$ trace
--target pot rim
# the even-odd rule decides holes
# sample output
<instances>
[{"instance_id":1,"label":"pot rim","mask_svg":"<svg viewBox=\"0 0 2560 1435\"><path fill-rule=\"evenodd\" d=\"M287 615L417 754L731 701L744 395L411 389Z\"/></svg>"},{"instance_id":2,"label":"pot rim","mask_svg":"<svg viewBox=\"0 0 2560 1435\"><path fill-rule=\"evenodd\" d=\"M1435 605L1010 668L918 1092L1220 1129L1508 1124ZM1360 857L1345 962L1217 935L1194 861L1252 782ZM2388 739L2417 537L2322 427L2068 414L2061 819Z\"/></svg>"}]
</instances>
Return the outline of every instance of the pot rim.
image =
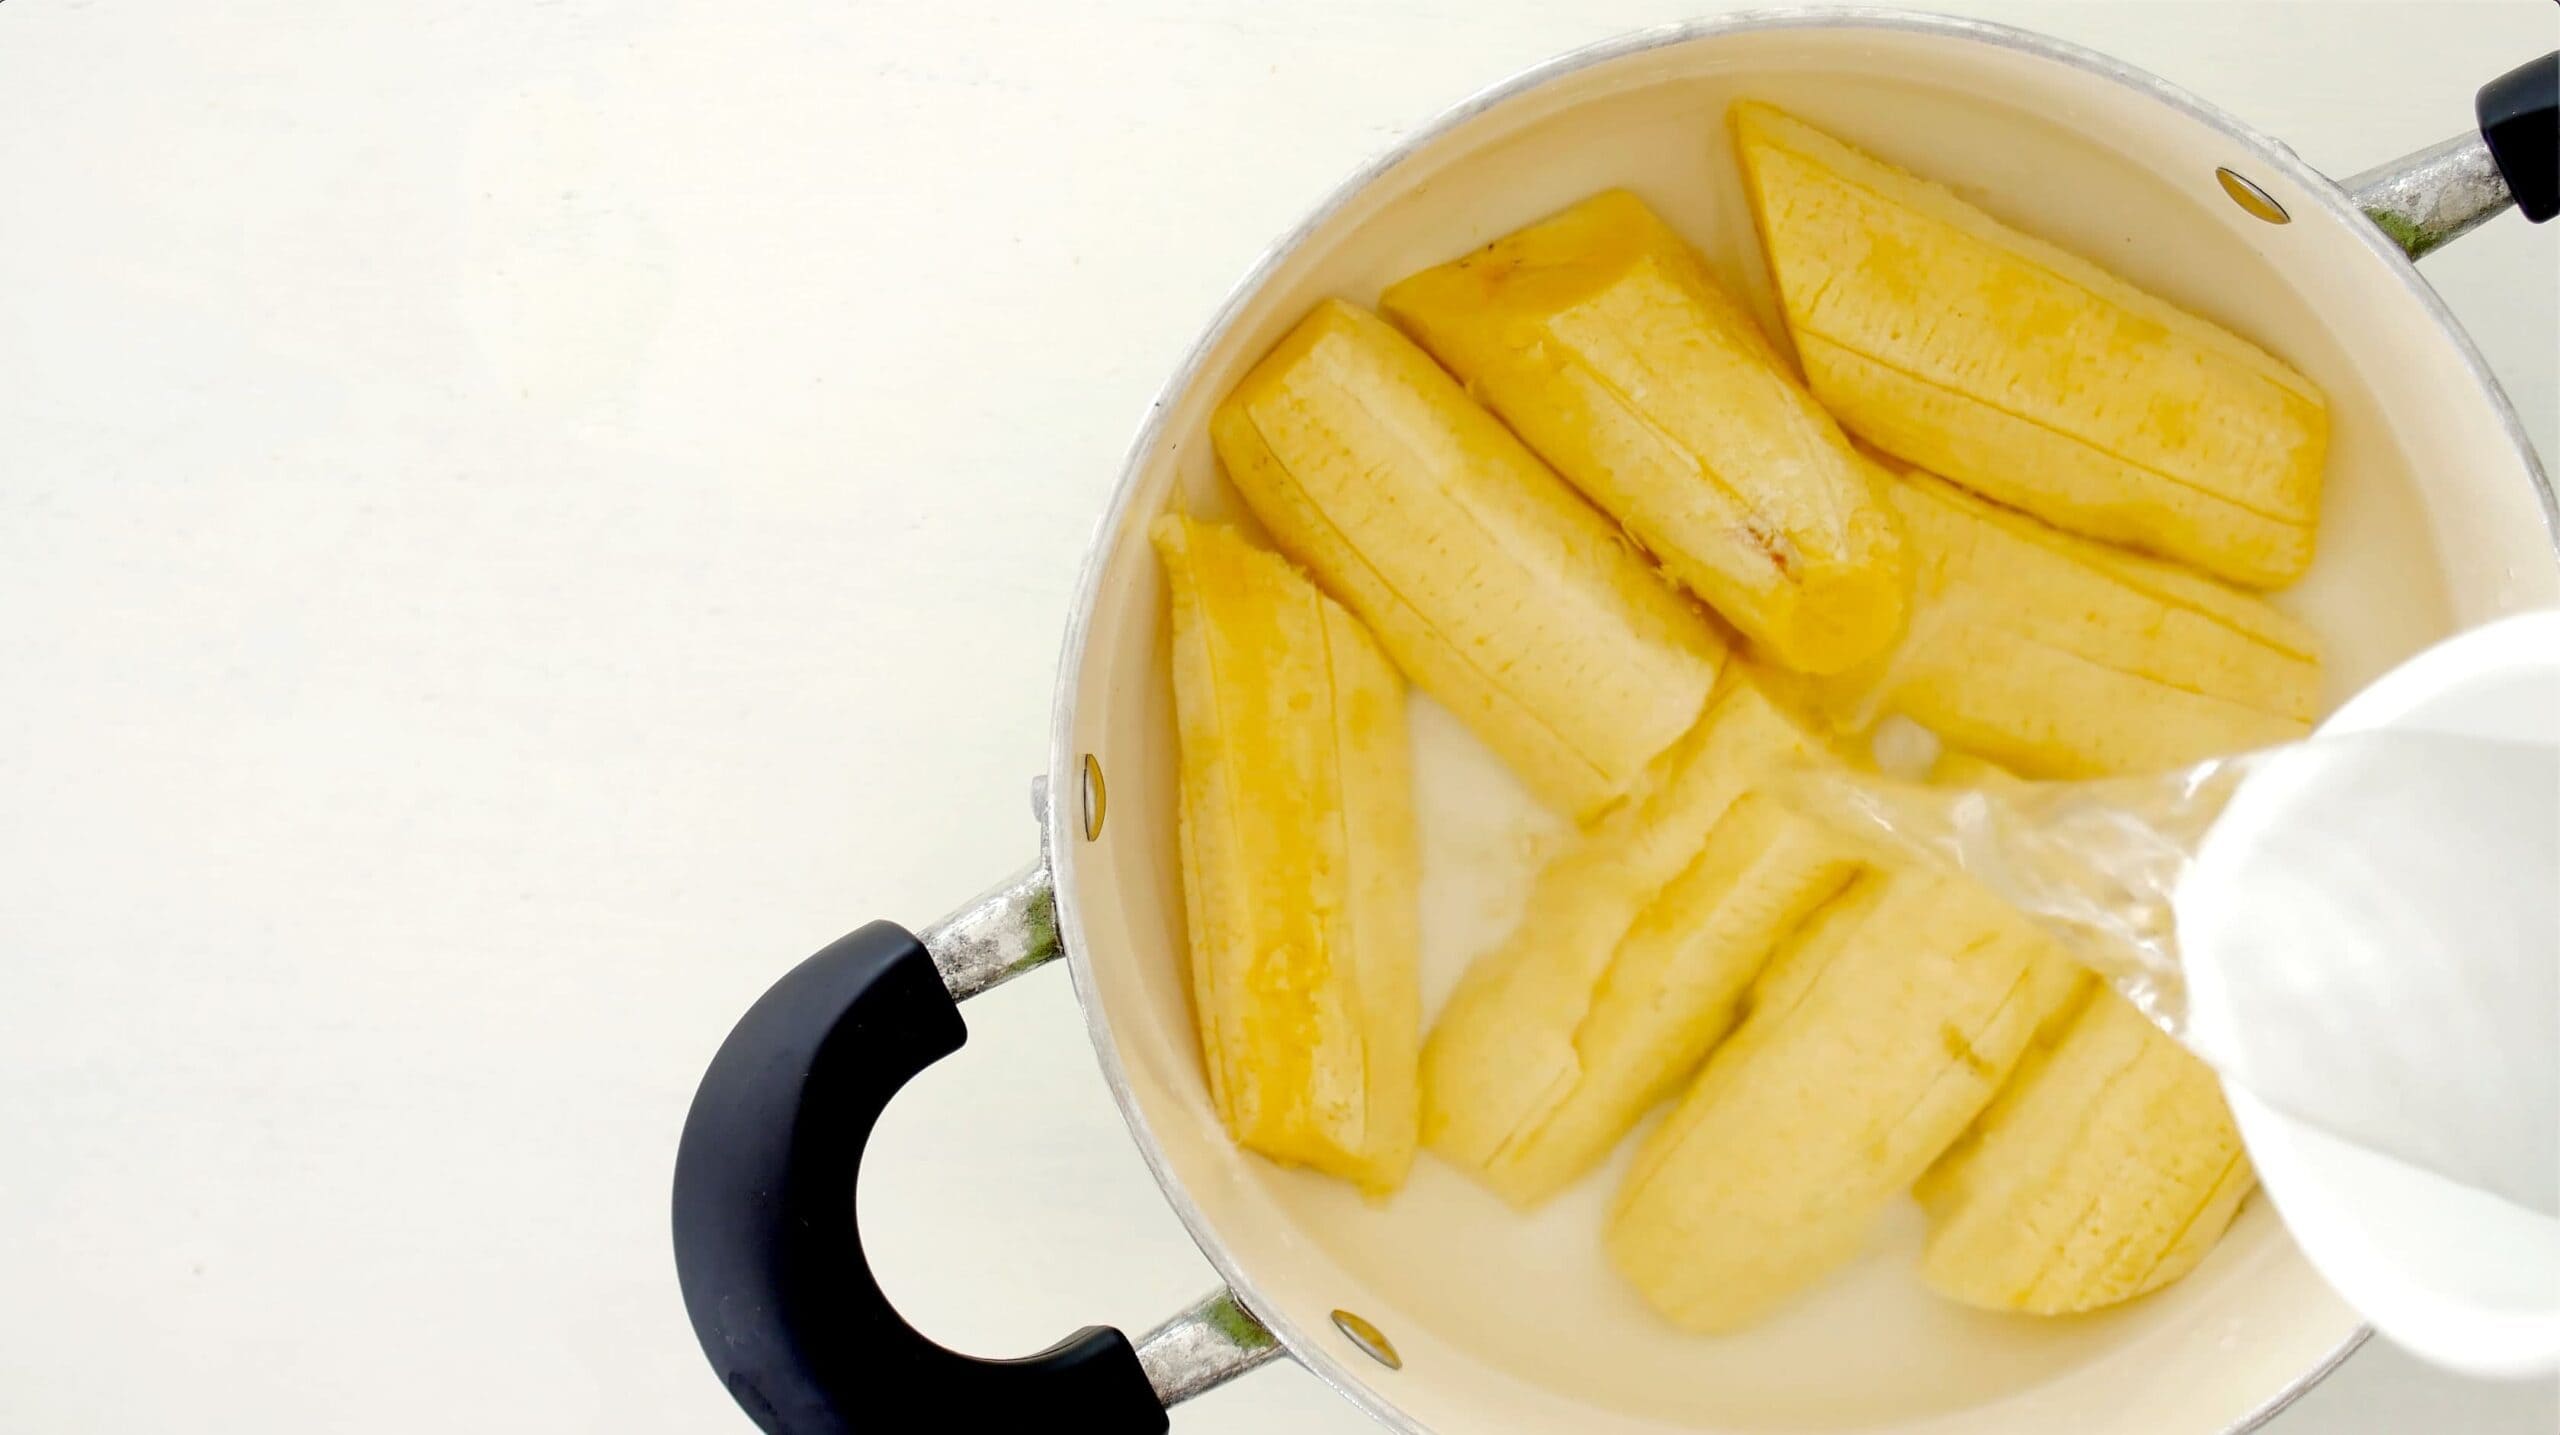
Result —
<instances>
[{"instance_id":1,"label":"pot rim","mask_svg":"<svg viewBox=\"0 0 2560 1435\"><path fill-rule=\"evenodd\" d=\"M1115 1037L1095 995L1084 939L1076 864L1084 774L1074 738L1078 685L1094 606L1110 564L1112 541L1130 515L1143 465L1162 440L1167 414L1275 271L1345 207L1431 142L1504 103L1569 74L1628 56L1731 34L1780 29L1879 29L1957 39L2015 51L2060 63L2139 92L2206 124L2300 186L2325 220L2354 232L2436 323L2499 418L2505 437L2537 490L2548 538L2560 553L2560 501L2509 399L2469 335L2406 254L2356 207L2337 181L2302 161L2290 147L2180 86L2104 53L2032 31L1967 17L1881 6L1800 6L1740 11L1643 28L1563 52L1497 81L1447 107L1337 184L1290 230L1266 249L1234 285L1158 391L1126 454L1112 495L1088 543L1061 649L1054 697L1045 813L1060 940L1098 1064L1150 1174L1193 1241L1244 1307L1265 1323L1290 1356L1367 1415L1392 1430L1425 1430L1264 1295L1190 1196L1135 1099ZM2358 1350L2373 1332L2361 1325L2329 1353L2221 1433L2247 1435L2292 1405Z\"/></svg>"}]
</instances>

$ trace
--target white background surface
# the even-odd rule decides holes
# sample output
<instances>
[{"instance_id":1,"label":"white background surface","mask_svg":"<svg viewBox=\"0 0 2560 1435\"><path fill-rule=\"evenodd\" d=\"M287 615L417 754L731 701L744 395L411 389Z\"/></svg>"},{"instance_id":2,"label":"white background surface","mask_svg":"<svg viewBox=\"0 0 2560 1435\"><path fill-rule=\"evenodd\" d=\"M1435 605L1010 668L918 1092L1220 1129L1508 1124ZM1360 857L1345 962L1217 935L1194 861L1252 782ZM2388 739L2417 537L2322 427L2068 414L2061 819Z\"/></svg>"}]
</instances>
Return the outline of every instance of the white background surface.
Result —
<instances>
[{"instance_id":1,"label":"white background surface","mask_svg":"<svg viewBox=\"0 0 2560 1435\"><path fill-rule=\"evenodd\" d=\"M1560 48L1711 4L1494 0L879 5L776 0L16 1L0 8L0 1421L7 1431L743 1431L694 1349L672 1283L664 1205L673 1138L700 1066L737 1012L792 960L869 916L926 921L1033 851L1026 800L1069 583L1125 441L1162 374L1257 250L1352 166L1463 93ZM1093 1320L1141 1329L1211 1280L1145 1177L1085 1047L1063 973L1045 973L969 1007L973 1043L910 1090L877 1139L862 1211L885 1281L917 1324L956 1346L1011 1354ZM2560 40L2544 0L2471 3L1949 4L2103 47L2200 91L2343 173L2454 132L2478 81ZM2556 235L2506 218L2428 266L2553 452ZM2548 1432L2560 1421L2551 1390L2461 1386L2375 1348L2277 1424L2279 1432ZM1350 1432L1368 1427L1308 1377L1284 1366L1186 1408L1183 1432Z\"/></svg>"}]
</instances>

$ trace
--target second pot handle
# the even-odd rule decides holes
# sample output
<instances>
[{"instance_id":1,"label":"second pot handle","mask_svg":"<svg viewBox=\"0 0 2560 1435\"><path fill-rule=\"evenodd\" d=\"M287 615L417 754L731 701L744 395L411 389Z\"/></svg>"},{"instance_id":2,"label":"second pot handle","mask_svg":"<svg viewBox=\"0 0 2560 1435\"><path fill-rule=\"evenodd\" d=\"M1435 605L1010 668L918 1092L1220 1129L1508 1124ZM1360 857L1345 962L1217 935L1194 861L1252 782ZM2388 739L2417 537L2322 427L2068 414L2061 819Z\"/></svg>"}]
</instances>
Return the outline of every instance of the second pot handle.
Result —
<instances>
[{"instance_id":1,"label":"second pot handle","mask_svg":"<svg viewBox=\"0 0 2560 1435\"><path fill-rule=\"evenodd\" d=\"M1050 874L1038 863L921 935L876 921L834 942L778 980L736 1025L711 1062L686 1119L676 1162L672 1215L679 1283L697 1336L726 1388L769 1435L846 1435L859 1431L1071 1429L1109 1435L1167 1430L1165 1407L1277 1356L1277 1339L1222 1290L1134 1345L1117 1329L1088 1326L1037 1356L985 1360L946 1350L901 1319L872 1275L857 1228L855 1195L865 1144L887 1102L915 1075L966 1041L957 1002L1059 955Z\"/></svg>"},{"instance_id":2,"label":"second pot handle","mask_svg":"<svg viewBox=\"0 0 2560 1435\"><path fill-rule=\"evenodd\" d=\"M2514 205L2536 224L2560 214L2560 51L2512 69L2480 89L2474 102L2478 129L2341 182L2355 204L2414 259L2426 255Z\"/></svg>"}]
</instances>

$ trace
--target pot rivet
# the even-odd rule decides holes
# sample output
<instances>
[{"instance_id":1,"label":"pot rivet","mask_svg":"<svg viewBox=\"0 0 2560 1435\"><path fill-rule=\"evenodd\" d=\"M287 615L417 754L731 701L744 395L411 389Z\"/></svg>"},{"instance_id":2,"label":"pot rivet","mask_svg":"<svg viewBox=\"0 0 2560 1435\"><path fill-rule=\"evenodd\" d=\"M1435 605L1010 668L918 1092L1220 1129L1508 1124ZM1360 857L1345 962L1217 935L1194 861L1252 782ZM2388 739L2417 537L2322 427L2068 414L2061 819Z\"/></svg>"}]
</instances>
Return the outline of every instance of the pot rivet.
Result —
<instances>
[{"instance_id":1,"label":"pot rivet","mask_svg":"<svg viewBox=\"0 0 2560 1435\"><path fill-rule=\"evenodd\" d=\"M1102 770L1096 757L1088 752L1083 759L1083 813L1084 835L1088 841L1098 840L1104 822L1107 806L1107 792Z\"/></svg>"},{"instance_id":2,"label":"pot rivet","mask_svg":"<svg viewBox=\"0 0 2560 1435\"><path fill-rule=\"evenodd\" d=\"M2289 215L2280 203L2255 183L2228 168L2218 168L2216 174L2222 188L2235 204L2254 217L2268 223L2279 225L2289 223Z\"/></svg>"},{"instance_id":3,"label":"pot rivet","mask_svg":"<svg viewBox=\"0 0 2560 1435\"><path fill-rule=\"evenodd\" d=\"M1332 1323L1361 1351L1391 1370L1401 1370L1401 1359L1392 1343L1370 1322L1357 1314L1338 1309L1331 1313Z\"/></svg>"}]
</instances>

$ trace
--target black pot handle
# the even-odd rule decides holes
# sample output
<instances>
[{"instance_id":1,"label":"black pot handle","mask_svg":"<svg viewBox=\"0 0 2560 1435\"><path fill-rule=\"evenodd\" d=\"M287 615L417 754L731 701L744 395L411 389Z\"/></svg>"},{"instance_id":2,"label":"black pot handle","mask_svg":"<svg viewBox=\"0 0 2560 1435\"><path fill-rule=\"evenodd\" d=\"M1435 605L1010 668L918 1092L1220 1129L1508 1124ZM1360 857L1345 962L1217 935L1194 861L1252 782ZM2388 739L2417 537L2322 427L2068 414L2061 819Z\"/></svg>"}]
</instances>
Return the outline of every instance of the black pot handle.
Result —
<instances>
[{"instance_id":1,"label":"black pot handle","mask_svg":"<svg viewBox=\"0 0 2560 1435\"><path fill-rule=\"evenodd\" d=\"M2341 182L2351 199L2413 259L2425 256L2514 205L2536 224L2560 214L2560 51L2529 62L2489 82L2477 92L2474 108L2476 129Z\"/></svg>"},{"instance_id":2,"label":"black pot handle","mask_svg":"<svg viewBox=\"0 0 2560 1435\"><path fill-rule=\"evenodd\" d=\"M836 941L785 975L741 1019L712 1060L687 1117L674 1170L673 1227L679 1282L697 1337L733 1398L771 1435L1068 1427L1110 1434L1167 1430L1166 1404L1271 1358L1278 1344L1222 1292L1149 1337L1150 1361L1117 1329L1089 1326L1040 1354L1013 1360L979 1359L942 1348L901 1319L871 1273L856 1224L855 1195L864 1148L881 1111L910 1078L966 1041L957 1001L1051 958L1058 951L1046 870L1036 865L921 939L895 924L876 921Z\"/></svg>"},{"instance_id":3,"label":"black pot handle","mask_svg":"<svg viewBox=\"0 0 2560 1435\"><path fill-rule=\"evenodd\" d=\"M2560 50L2522 65L2482 87L2476 95L2475 114L2484 140L2523 215L2538 224L2560 214Z\"/></svg>"}]
</instances>

